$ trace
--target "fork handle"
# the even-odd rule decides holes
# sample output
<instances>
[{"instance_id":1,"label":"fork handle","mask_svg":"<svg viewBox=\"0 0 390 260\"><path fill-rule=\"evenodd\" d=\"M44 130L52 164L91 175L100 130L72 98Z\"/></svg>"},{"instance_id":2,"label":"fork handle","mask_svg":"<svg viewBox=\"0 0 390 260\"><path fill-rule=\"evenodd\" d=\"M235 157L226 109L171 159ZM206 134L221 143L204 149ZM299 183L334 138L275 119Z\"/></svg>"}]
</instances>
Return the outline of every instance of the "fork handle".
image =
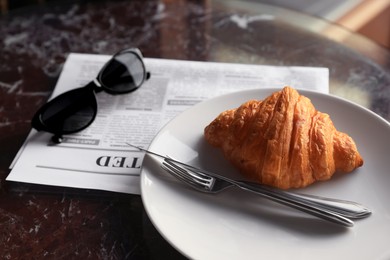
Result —
<instances>
[{"instance_id":1,"label":"fork handle","mask_svg":"<svg viewBox=\"0 0 390 260\"><path fill-rule=\"evenodd\" d=\"M276 193L272 191L272 192L262 187L260 188L250 184L243 182L236 182L236 185L240 188L248 191L253 192L269 199L273 201L296 209L331 222L347 227L352 227L354 224L354 222L348 218L347 218L327 209L318 206L313 203L305 203L301 200L295 200L291 197L285 196L278 192Z\"/></svg>"},{"instance_id":2,"label":"fork handle","mask_svg":"<svg viewBox=\"0 0 390 260\"><path fill-rule=\"evenodd\" d=\"M320 206L331 211L338 213L346 217L356 219L360 219L369 216L372 212L360 204L351 201L339 200L330 198L326 198L318 196L305 194L295 193L291 193L283 191L278 191L286 196L290 196L298 200L303 200L301 201L312 203L318 206Z\"/></svg>"},{"instance_id":3,"label":"fork handle","mask_svg":"<svg viewBox=\"0 0 390 260\"><path fill-rule=\"evenodd\" d=\"M334 212L348 218L358 219L366 217L370 215L371 211L362 205L355 202L330 198L327 198L319 196L304 194L287 192L289 191L280 190L250 182L240 181L239 184L243 184L249 186L257 191L262 192L265 190L274 193L278 194L280 196L290 198L315 205Z\"/></svg>"}]
</instances>

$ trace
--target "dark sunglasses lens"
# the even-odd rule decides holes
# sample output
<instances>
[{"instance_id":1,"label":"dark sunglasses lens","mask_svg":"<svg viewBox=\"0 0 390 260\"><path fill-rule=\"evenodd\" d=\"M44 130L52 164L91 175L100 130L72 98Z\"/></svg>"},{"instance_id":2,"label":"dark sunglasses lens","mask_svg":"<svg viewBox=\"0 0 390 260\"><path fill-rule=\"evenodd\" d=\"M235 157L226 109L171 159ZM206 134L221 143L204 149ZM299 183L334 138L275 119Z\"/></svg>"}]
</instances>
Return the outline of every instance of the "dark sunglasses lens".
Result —
<instances>
[{"instance_id":1,"label":"dark sunglasses lens","mask_svg":"<svg viewBox=\"0 0 390 260\"><path fill-rule=\"evenodd\" d=\"M42 129L57 134L65 134L79 131L90 125L96 116L97 108L97 104L96 99L92 90L87 88L80 88L65 93L50 101L43 109L40 115L40 121L46 129Z\"/></svg>"},{"instance_id":2,"label":"dark sunglasses lens","mask_svg":"<svg viewBox=\"0 0 390 260\"><path fill-rule=\"evenodd\" d=\"M132 91L139 87L143 83L146 74L144 66L142 61L139 56L132 52L124 52L113 57L111 61L107 64L103 70L100 75L100 80L102 84L112 92L117 93L123 93Z\"/></svg>"}]
</instances>

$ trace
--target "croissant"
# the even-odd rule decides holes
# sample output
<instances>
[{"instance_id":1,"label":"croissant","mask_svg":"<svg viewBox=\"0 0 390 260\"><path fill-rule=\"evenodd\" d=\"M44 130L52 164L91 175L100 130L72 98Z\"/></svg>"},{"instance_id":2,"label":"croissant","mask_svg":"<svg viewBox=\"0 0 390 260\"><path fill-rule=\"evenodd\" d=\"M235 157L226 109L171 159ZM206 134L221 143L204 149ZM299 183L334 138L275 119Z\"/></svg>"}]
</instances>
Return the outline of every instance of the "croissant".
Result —
<instances>
[{"instance_id":1,"label":"croissant","mask_svg":"<svg viewBox=\"0 0 390 260\"><path fill-rule=\"evenodd\" d=\"M242 174L259 183L284 189L305 187L317 181L329 180L337 172L350 172L363 165L363 161L352 138L346 134L336 130L328 114L317 111L309 99L290 87L284 87L281 91L275 92L262 101L250 100L235 109L224 111L205 128L204 135L207 142L213 146L221 148L224 155Z\"/></svg>"}]
</instances>

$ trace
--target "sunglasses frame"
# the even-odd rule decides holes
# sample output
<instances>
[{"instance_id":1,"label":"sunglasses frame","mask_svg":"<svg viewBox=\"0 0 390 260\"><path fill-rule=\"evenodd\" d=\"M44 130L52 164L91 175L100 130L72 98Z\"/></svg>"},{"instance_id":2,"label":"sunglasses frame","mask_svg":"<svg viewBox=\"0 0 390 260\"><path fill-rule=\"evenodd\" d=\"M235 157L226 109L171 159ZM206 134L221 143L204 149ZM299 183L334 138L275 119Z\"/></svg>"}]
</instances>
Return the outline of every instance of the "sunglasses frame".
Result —
<instances>
[{"instance_id":1,"label":"sunglasses frame","mask_svg":"<svg viewBox=\"0 0 390 260\"><path fill-rule=\"evenodd\" d=\"M143 56L141 52L138 48L129 48L120 51L113 55L111 59L105 63L101 70L99 72L97 76L94 81L94 83L98 86L96 87L101 87L104 91L110 94L116 95L117 94L122 94L129 93L135 90L141 86L144 82L144 81L149 79L150 78L150 74L146 69L145 65L143 61ZM114 60L116 56L120 55L124 53L128 53L129 52L135 55L141 62L142 67L144 73L143 78L138 87L135 87L126 91L113 91L107 86L103 84L101 78L104 70L108 67L112 60ZM98 93L101 90L97 89L96 89Z\"/></svg>"},{"instance_id":2,"label":"sunglasses frame","mask_svg":"<svg viewBox=\"0 0 390 260\"><path fill-rule=\"evenodd\" d=\"M111 59L104 64L95 79L94 79L85 86L69 90L53 98L46 103L36 112L31 121L32 127L38 131L45 131L54 134L51 140L55 143L62 143L62 135L70 134L79 132L90 126L95 119L97 114L98 108L97 102L95 94L99 92L104 91L112 95L129 93L141 87L144 82L150 78L150 72L147 71L144 63L142 54L140 50L136 48L129 48L120 51L113 55ZM92 98L89 100L93 113L88 123L75 130L61 130L48 126L42 119L42 114L57 101L80 92L83 97ZM101 78L103 73L114 59L119 55L123 54L125 53L132 53L138 58L142 66L144 74L141 82L135 87L125 91L113 91L107 84L103 84ZM72 105L75 105L85 103L85 99L79 99L72 101Z\"/></svg>"}]
</instances>

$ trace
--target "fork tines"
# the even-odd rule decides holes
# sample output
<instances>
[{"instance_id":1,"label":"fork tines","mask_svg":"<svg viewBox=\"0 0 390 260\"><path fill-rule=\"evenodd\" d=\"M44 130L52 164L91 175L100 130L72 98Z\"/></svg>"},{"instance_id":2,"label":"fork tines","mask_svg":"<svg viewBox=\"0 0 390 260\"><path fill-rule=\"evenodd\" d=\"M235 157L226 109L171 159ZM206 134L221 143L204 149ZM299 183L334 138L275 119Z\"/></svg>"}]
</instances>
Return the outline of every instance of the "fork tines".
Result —
<instances>
[{"instance_id":1,"label":"fork tines","mask_svg":"<svg viewBox=\"0 0 390 260\"><path fill-rule=\"evenodd\" d=\"M212 187L214 183L214 178L203 173L198 171L194 172L194 170L184 166L181 166L173 160L168 158L165 158L162 164L163 169L164 169L174 176L182 181L191 183L192 185L196 185L202 190L211 190Z\"/></svg>"}]
</instances>

